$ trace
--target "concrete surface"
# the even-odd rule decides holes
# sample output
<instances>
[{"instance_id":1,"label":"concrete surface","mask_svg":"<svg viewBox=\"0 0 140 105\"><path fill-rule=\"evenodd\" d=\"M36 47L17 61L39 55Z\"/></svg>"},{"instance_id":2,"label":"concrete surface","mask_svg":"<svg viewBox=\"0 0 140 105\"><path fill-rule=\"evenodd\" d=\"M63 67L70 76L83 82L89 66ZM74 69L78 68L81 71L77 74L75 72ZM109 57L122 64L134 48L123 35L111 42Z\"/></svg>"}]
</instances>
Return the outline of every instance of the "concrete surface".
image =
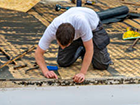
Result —
<instances>
[{"instance_id":1,"label":"concrete surface","mask_svg":"<svg viewBox=\"0 0 140 105\"><path fill-rule=\"evenodd\" d=\"M100 86L86 86L60 87L49 87L39 88L35 87L31 88L8 88L0 89L0 105L140 105L140 99L139 101L140 93L140 85L112 85L114 86L108 85L106 86L104 85Z\"/></svg>"}]
</instances>

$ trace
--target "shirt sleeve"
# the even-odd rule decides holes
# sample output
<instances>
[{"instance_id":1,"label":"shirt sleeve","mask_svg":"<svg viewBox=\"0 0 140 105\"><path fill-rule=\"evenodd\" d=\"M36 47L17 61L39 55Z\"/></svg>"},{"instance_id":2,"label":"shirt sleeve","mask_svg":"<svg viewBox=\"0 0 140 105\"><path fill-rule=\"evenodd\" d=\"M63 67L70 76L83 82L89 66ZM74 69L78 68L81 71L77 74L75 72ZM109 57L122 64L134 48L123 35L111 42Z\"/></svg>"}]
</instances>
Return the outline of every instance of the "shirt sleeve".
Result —
<instances>
[{"instance_id":1,"label":"shirt sleeve","mask_svg":"<svg viewBox=\"0 0 140 105\"><path fill-rule=\"evenodd\" d=\"M55 39L55 34L56 30L51 23L46 29L43 35L40 40L38 46L39 44L39 47L43 50L47 50L48 49L50 44L52 41L53 40Z\"/></svg>"},{"instance_id":2,"label":"shirt sleeve","mask_svg":"<svg viewBox=\"0 0 140 105\"><path fill-rule=\"evenodd\" d=\"M79 28L81 39L84 41L82 42L90 41L88 40L92 39L93 36L92 31L92 30L89 23L88 22L85 18L80 18L79 21L80 28Z\"/></svg>"}]
</instances>

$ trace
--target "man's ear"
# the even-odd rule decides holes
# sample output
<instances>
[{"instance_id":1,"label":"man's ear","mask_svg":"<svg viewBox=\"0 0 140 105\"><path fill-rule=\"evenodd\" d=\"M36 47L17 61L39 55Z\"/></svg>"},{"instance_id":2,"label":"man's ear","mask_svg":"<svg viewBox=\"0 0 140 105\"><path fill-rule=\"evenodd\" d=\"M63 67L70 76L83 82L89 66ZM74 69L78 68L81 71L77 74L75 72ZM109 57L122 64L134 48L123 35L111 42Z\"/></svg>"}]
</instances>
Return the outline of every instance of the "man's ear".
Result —
<instances>
[{"instance_id":1,"label":"man's ear","mask_svg":"<svg viewBox=\"0 0 140 105\"><path fill-rule=\"evenodd\" d=\"M58 45L60 46L61 45L59 41L57 40Z\"/></svg>"}]
</instances>

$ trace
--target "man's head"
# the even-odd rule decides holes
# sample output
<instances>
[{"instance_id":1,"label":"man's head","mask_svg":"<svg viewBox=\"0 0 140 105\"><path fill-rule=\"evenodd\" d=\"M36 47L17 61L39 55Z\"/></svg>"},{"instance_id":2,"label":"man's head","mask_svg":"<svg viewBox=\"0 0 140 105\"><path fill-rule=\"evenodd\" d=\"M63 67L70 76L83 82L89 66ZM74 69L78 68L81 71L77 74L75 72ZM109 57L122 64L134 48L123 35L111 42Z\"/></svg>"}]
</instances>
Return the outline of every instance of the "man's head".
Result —
<instances>
[{"instance_id":1,"label":"man's head","mask_svg":"<svg viewBox=\"0 0 140 105\"><path fill-rule=\"evenodd\" d=\"M74 27L69 23L62 23L58 28L56 32L56 38L58 43L62 49L70 45L70 44L73 40L74 39L75 31Z\"/></svg>"}]
</instances>

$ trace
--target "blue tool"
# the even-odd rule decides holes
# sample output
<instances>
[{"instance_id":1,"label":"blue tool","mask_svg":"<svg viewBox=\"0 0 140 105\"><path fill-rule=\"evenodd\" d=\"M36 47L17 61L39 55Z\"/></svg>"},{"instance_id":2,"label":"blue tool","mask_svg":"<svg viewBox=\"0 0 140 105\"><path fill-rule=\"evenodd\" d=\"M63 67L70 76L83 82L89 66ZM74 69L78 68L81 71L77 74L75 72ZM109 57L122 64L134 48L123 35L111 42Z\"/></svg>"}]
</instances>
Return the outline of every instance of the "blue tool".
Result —
<instances>
[{"instance_id":1,"label":"blue tool","mask_svg":"<svg viewBox=\"0 0 140 105\"><path fill-rule=\"evenodd\" d=\"M48 70L53 71L57 71L58 69L58 67L56 66L47 66Z\"/></svg>"},{"instance_id":2,"label":"blue tool","mask_svg":"<svg viewBox=\"0 0 140 105\"><path fill-rule=\"evenodd\" d=\"M60 11L60 9L65 9L67 10L71 7L64 7L60 5L56 5L55 8L56 11Z\"/></svg>"}]
</instances>

